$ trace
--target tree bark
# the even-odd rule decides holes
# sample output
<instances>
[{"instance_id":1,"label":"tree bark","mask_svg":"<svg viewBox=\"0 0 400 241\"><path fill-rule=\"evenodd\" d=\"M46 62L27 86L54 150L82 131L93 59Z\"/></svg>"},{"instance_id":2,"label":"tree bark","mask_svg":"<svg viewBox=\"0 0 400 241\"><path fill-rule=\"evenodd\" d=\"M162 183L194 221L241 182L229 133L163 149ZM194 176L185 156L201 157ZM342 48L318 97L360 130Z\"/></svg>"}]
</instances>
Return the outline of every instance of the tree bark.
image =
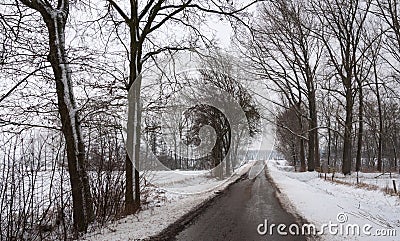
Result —
<instances>
[{"instance_id":1,"label":"tree bark","mask_svg":"<svg viewBox=\"0 0 400 241\"><path fill-rule=\"evenodd\" d=\"M305 151L304 142L305 142L303 138L299 138L300 146L299 144L300 151L299 149L300 161L300 171L303 172L306 170L306 162ZM300 129L303 133L304 127L301 115L299 113L298 118L300 126Z\"/></svg>"},{"instance_id":2,"label":"tree bark","mask_svg":"<svg viewBox=\"0 0 400 241\"><path fill-rule=\"evenodd\" d=\"M328 132L328 147L327 160L327 164L329 168L331 164L331 148L332 142L331 125L331 121L329 117L327 119L328 124L327 122Z\"/></svg>"},{"instance_id":3,"label":"tree bark","mask_svg":"<svg viewBox=\"0 0 400 241\"><path fill-rule=\"evenodd\" d=\"M125 212L127 215L135 213L140 207L140 174L139 170L140 162L139 164L140 152L141 124L141 109L140 96L141 76L140 76L134 80L136 82L135 85L131 85L130 89L128 93L128 101L129 105L128 116L127 140L126 144L127 146L127 150L125 166L126 169L125 174L126 179L125 202ZM135 165L133 165L132 158L134 161Z\"/></svg>"},{"instance_id":4,"label":"tree bark","mask_svg":"<svg viewBox=\"0 0 400 241\"><path fill-rule=\"evenodd\" d=\"M320 165L319 160L318 135L317 128L317 117L316 110L315 95L315 91L313 85L313 84L310 80L310 89L308 97L310 118L309 123L310 128L309 132L308 149L308 171L314 171L317 166L318 169Z\"/></svg>"},{"instance_id":5,"label":"tree bark","mask_svg":"<svg viewBox=\"0 0 400 241\"><path fill-rule=\"evenodd\" d=\"M134 149L131 156L126 155L126 179L127 181L125 197L125 212L127 215L135 213L140 207L140 175L139 171L140 145L140 109L139 96L141 84L140 83L135 85L136 90L132 90L135 96L133 105L135 106L133 111L128 116L128 122L136 123L136 126L132 129L133 133L127 133L129 134L133 134L132 144ZM137 37L138 26L137 26L132 22L128 24L130 31L130 40L129 67L130 71L129 76L129 82L127 88L127 92L131 91L131 88L140 75L142 67L141 56L141 43L138 42ZM135 170L133 170L133 161L135 162ZM134 184L135 188L133 188L133 178L134 180ZM135 159L132 161L131 158Z\"/></svg>"},{"instance_id":6,"label":"tree bark","mask_svg":"<svg viewBox=\"0 0 400 241\"><path fill-rule=\"evenodd\" d=\"M136 131L135 152L135 211L137 211L140 207L140 201L141 203L140 194L140 176L139 169L140 163L139 165L140 154L140 150L141 128L141 109L140 94L141 80L141 76L135 80L138 81L138 82L136 86L136 93L135 97L136 97L135 101L136 105L136 126L135 133Z\"/></svg>"},{"instance_id":7,"label":"tree bark","mask_svg":"<svg viewBox=\"0 0 400 241\"><path fill-rule=\"evenodd\" d=\"M383 122L382 105L380 95L378 82L377 77L375 82L376 90L376 94L378 107L379 123L378 143L377 170L377 171L381 172L382 170L382 158L383 140Z\"/></svg>"},{"instance_id":8,"label":"tree bark","mask_svg":"<svg viewBox=\"0 0 400 241\"><path fill-rule=\"evenodd\" d=\"M348 84L346 88L346 109L345 130L344 135L343 154L342 173L346 175L350 174L351 172L352 157L351 155L352 145L352 141L351 137L352 133L352 118L353 100L351 84ZM350 80L348 80L348 83L350 83Z\"/></svg>"},{"instance_id":9,"label":"tree bark","mask_svg":"<svg viewBox=\"0 0 400 241\"><path fill-rule=\"evenodd\" d=\"M359 84L359 105L358 122L359 124L357 146L356 166L356 172L359 172L361 167L362 150L363 138L363 92L362 87L360 82Z\"/></svg>"},{"instance_id":10,"label":"tree bark","mask_svg":"<svg viewBox=\"0 0 400 241\"><path fill-rule=\"evenodd\" d=\"M58 101L58 109L61 119L62 131L65 136L68 165L72 194L74 227L77 232L85 232L89 222L93 221L94 217L92 196L90 190L89 179L86 170L85 149L81 131L81 127L77 111L75 99L72 86L71 73L65 49L65 26L69 12L69 4L68 0L64 1L60 0L56 10L40 1L32 0L21 0L22 3L29 7L38 11L41 15L47 27L49 38L49 51L48 60L51 64L56 85L56 90Z\"/></svg>"}]
</instances>

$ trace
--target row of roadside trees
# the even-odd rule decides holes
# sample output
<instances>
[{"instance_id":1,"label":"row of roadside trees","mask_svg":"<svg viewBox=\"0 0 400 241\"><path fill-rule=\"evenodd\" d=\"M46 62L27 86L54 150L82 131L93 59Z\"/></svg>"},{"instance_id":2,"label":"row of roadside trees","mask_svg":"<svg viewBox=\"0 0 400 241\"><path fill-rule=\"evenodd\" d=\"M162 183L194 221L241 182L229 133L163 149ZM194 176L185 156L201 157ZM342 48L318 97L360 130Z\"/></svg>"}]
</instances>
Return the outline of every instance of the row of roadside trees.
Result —
<instances>
[{"instance_id":1,"label":"row of roadside trees","mask_svg":"<svg viewBox=\"0 0 400 241\"><path fill-rule=\"evenodd\" d=\"M382 171L386 168L398 166L399 139L397 135L399 126L399 56L400 52L399 11L399 4L397 0L305 1L289 1L266 2L259 7L257 20L252 26L251 35L243 34L239 38L243 53L249 60L253 75L266 80L266 86L279 96L281 105L276 116L278 146L288 159L300 162L300 169L312 171L320 168L322 164L333 167L340 166L342 173L347 174L367 167Z\"/></svg>"}]
</instances>

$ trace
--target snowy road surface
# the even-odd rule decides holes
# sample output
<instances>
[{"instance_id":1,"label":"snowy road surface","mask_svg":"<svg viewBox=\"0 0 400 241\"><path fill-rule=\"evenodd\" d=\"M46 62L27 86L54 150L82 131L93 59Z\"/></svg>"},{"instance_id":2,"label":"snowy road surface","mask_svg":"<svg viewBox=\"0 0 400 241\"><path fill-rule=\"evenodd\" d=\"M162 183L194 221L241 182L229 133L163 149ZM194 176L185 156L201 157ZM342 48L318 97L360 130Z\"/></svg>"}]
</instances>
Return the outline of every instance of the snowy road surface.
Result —
<instances>
[{"instance_id":1,"label":"snowy road surface","mask_svg":"<svg viewBox=\"0 0 400 241\"><path fill-rule=\"evenodd\" d=\"M233 240L247 241L256 240L305 240L305 237L284 236L278 235L276 227L272 229L274 234L270 236L268 231L266 235L260 235L257 230L258 226L268 220L268 226L273 226L270 224L276 224L276 226L282 223L288 226L293 223L296 223L296 219L282 208L275 196L276 190L266 177L265 172L262 168L263 164L261 162L255 165L261 167L259 175L252 179L255 175L250 171L249 178L234 184L219 198L207 209L203 213L193 220L189 226L176 236L177 240L187 241L194 240L222 240L226 241ZM264 231L263 225L259 231Z\"/></svg>"}]
</instances>

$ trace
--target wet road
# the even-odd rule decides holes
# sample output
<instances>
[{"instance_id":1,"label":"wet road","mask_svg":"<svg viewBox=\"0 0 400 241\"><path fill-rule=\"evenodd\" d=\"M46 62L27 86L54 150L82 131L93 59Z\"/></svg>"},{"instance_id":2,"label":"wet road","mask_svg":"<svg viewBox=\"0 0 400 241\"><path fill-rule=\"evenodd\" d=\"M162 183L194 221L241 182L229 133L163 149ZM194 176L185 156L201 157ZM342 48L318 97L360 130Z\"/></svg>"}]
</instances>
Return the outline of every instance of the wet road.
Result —
<instances>
[{"instance_id":1,"label":"wet road","mask_svg":"<svg viewBox=\"0 0 400 241\"><path fill-rule=\"evenodd\" d=\"M200 241L213 241L217 240L230 241L275 240L307 240L303 237L295 236L278 236L276 226L273 230L273 235L266 234L261 236L257 231L258 225L268 220L268 226L273 223L277 225L282 223L288 226L296 221L294 217L286 212L281 206L275 196L276 190L266 177L265 170L262 170L259 175L253 179L248 178L230 186L229 189L201 214L191 222L192 223L176 236L176 240L185 241L189 241L193 240ZM262 163L258 163L259 169L262 169ZM248 175L251 177L256 175ZM264 230L262 227L260 231Z\"/></svg>"}]
</instances>

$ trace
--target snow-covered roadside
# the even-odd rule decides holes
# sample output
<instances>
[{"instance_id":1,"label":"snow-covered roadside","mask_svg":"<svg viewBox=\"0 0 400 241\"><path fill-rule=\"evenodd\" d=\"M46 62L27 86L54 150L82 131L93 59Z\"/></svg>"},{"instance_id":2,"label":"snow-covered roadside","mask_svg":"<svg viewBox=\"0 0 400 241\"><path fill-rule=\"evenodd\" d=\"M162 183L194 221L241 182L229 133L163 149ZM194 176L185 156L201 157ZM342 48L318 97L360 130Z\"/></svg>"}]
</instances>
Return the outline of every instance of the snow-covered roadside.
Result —
<instances>
[{"instance_id":1,"label":"snow-covered roadside","mask_svg":"<svg viewBox=\"0 0 400 241\"><path fill-rule=\"evenodd\" d=\"M322 240L400 240L400 201L399 197L389 196L378 190L367 190L345 185L333 183L320 178L316 172L310 172L298 173L291 171L291 168L287 166L285 161L268 160L267 165L269 174L281 192L279 196L284 205L288 206L292 212L297 213L316 226L317 230L324 229L324 234L320 236ZM394 228L396 236L378 236L376 232L385 233L390 232ZM352 225L358 225L360 228L360 235L354 234ZM329 225L330 221L333 227L331 233L327 227L320 227L323 225Z\"/></svg>"},{"instance_id":2,"label":"snow-covered roadside","mask_svg":"<svg viewBox=\"0 0 400 241\"><path fill-rule=\"evenodd\" d=\"M103 241L120 240L138 240L147 238L158 234L170 225L205 201L211 198L224 189L230 184L234 182L238 179L250 169L254 162L250 162L238 168L232 176L227 179L222 181L212 180L207 182L203 182L204 176L199 175L200 184L193 185L197 178L190 178L186 188L188 193L196 193L194 194L181 194L167 191L168 201L159 206L153 207L122 219L108 225L108 226L94 232L86 234L81 240ZM182 191L182 187L186 183L182 181L178 183L180 185L179 190ZM164 172L161 174L168 180L168 174ZM168 183L176 184L176 182L167 182ZM195 192L200 189L202 192ZM173 176L173 171L170 172ZM215 188L208 188L212 186Z\"/></svg>"}]
</instances>

